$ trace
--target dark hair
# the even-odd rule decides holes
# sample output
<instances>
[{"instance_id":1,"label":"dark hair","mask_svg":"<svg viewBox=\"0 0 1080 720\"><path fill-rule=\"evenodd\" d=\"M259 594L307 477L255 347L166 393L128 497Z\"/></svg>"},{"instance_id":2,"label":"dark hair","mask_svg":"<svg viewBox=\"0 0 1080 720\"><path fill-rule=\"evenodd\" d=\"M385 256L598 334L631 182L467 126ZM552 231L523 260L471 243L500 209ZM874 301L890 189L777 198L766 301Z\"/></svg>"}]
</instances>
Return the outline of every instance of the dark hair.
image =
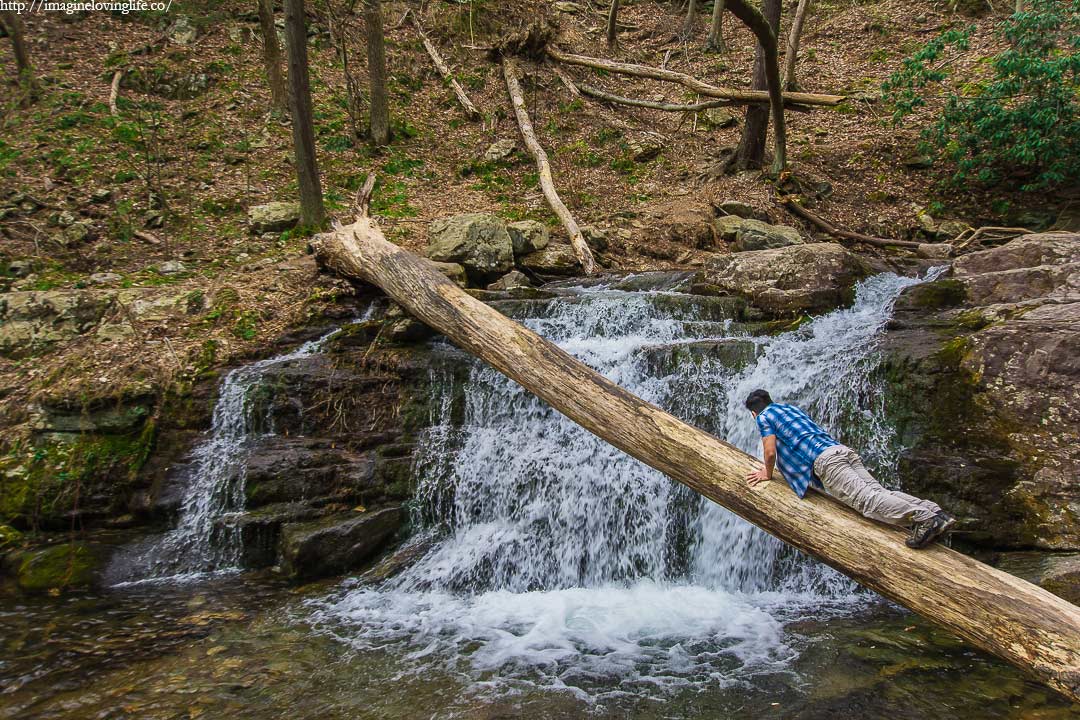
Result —
<instances>
[{"instance_id":1,"label":"dark hair","mask_svg":"<svg viewBox=\"0 0 1080 720\"><path fill-rule=\"evenodd\" d=\"M763 389L756 389L750 393L745 402L745 406L751 411L755 413L759 413L767 407L773 402L771 397L767 391Z\"/></svg>"}]
</instances>

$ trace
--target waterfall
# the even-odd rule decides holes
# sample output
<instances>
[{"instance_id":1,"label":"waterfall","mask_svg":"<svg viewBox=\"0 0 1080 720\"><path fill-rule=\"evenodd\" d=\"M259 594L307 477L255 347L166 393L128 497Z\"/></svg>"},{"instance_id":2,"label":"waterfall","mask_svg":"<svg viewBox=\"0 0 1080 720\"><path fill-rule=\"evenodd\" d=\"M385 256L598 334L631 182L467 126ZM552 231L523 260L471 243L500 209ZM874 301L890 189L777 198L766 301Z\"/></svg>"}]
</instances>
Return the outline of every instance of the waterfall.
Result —
<instances>
[{"instance_id":1,"label":"waterfall","mask_svg":"<svg viewBox=\"0 0 1080 720\"><path fill-rule=\"evenodd\" d=\"M287 353L229 370L221 382L209 432L193 451L189 483L179 509L177 526L163 535L121 551L111 561L108 575L117 585L129 582L200 579L208 573L234 572L240 569L241 546L238 525L226 521L230 516L243 512L245 505L245 485L248 460L259 439L275 434L272 419L264 413L269 409L252 400L270 371L282 365L319 354L329 340L341 331L339 327Z\"/></svg>"},{"instance_id":2,"label":"waterfall","mask_svg":"<svg viewBox=\"0 0 1080 720\"><path fill-rule=\"evenodd\" d=\"M783 624L794 617L847 611L870 598L844 576L800 554L732 514L601 441L489 367L476 362L463 389L436 378L435 416L416 461L418 520L443 534L434 549L408 571L376 588L348 582L339 592L312 604L312 623L357 648L401 646L417 673L434 666L470 674L479 684L539 684L589 696L610 682L632 691L703 681L730 682L784 667L794 652L784 641ZM871 380L876 341L901 290L919 281L885 273L859 284L854 306L821 317L776 337L749 335L716 301L665 290L627 292L604 286L559 289L563 296L546 303L513 303L501 308L628 390L760 457L757 427L741 403L752 388L765 387L779 401L797 404L863 454L887 483L895 455L890 428L880 420L883 395ZM464 396L464 421L455 424L452 398Z\"/></svg>"}]
</instances>

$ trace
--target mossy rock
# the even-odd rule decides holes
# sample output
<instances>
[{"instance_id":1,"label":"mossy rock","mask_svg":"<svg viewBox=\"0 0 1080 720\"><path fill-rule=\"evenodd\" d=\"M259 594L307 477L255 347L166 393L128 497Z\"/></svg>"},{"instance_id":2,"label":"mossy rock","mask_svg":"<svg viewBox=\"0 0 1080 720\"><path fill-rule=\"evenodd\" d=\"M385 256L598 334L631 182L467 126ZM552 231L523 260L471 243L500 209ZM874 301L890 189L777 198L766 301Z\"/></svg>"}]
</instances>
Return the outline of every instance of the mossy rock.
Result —
<instances>
[{"instance_id":1,"label":"mossy rock","mask_svg":"<svg viewBox=\"0 0 1080 720\"><path fill-rule=\"evenodd\" d=\"M964 283L955 279L947 278L914 286L908 289L903 296L905 305L926 309L941 309L959 306L966 302L967 292Z\"/></svg>"},{"instance_id":2,"label":"mossy rock","mask_svg":"<svg viewBox=\"0 0 1080 720\"><path fill-rule=\"evenodd\" d=\"M21 553L17 560L17 583L20 589L26 592L37 593L63 589L86 587L93 583L98 559L88 547L80 543L67 543L39 550L28 551Z\"/></svg>"}]
</instances>

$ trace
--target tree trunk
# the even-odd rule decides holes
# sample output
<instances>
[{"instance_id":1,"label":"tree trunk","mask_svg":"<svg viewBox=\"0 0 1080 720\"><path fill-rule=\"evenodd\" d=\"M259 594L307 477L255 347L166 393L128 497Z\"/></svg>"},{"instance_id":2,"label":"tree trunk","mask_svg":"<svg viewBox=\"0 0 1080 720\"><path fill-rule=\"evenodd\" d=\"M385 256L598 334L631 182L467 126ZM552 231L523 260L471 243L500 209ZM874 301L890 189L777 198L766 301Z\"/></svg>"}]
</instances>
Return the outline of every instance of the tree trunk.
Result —
<instances>
[{"instance_id":1,"label":"tree trunk","mask_svg":"<svg viewBox=\"0 0 1080 720\"><path fill-rule=\"evenodd\" d=\"M687 14L682 28L681 35L683 39L687 39L691 37L693 33L694 23L697 12L697 0L689 0Z\"/></svg>"},{"instance_id":2,"label":"tree trunk","mask_svg":"<svg viewBox=\"0 0 1080 720\"><path fill-rule=\"evenodd\" d=\"M562 63L594 68L625 75L678 83L704 96L730 100L736 103L747 104L769 103L773 101L773 93L759 90L741 90L714 86L681 72L641 65L619 62L564 52L549 46L546 53L551 59ZM806 93L778 93L780 100L784 103L796 105L827 106L836 106L844 100L844 96ZM762 15L742 2L739 7L750 10L746 17L760 19ZM759 26L768 28L762 19Z\"/></svg>"},{"instance_id":3,"label":"tree trunk","mask_svg":"<svg viewBox=\"0 0 1080 720\"><path fill-rule=\"evenodd\" d=\"M773 174L779 174L786 165L786 133L783 111L783 100L779 68L777 42L780 20L781 0L764 0L762 13L744 0L728 0L727 7L753 31L758 40L751 88L757 90L768 89L772 109L774 128L774 151ZM733 158L731 168L735 170L758 168L763 166L769 115L769 108L751 106L747 111L740 141Z\"/></svg>"},{"instance_id":4,"label":"tree trunk","mask_svg":"<svg viewBox=\"0 0 1080 720\"><path fill-rule=\"evenodd\" d=\"M709 32L706 42L706 48L711 51L718 52L724 50L724 43L722 33L722 19L725 5L724 0L714 0L714 4L711 19Z\"/></svg>"},{"instance_id":5,"label":"tree trunk","mask_svg":"<svg viewBox=\"0 0 1080 720\"><path fill-rule=\"evenodd\" d=\"M789 91L794 91L798 89L796 77L796 62L802 33L807 12L810 4L809 0L799 0L793 22L788 36L785 61L784 88Z\"/></svg>"},{"instance_id":6,"label":"tree trunk","mask_svg":"<svg viewBox=\"0 0 1080 720\"><path fill-rule=\"evenodd\" d=\"M266 74L271 94L271 108L283 114L288 113L288 98L282 71L282 59L274 19L272 0L258 0L258 16L262 37L264 70Z\"/></svg>"},{"instance_id":7,"label":"tree trunk","mask_svg":"<svg viewBox=\"0 0 1080 720\"><path fill-rule=\"evenodd\" d=\"M608 47L613 50L617 45L617 30L619 6L620 4L619 0L611 0L607 21L606 37Z\"/></svg>"},{"instance_id":8,"label":"tree trunk","mask_svg":"<svg viewBox=\"0 0 1080 720\"><path fill-rule=\"evenodd\" d=\"M23 84L34 96L39 89L25 40L24 26L18 13L11 11L0 12L0 19L3 23L11 40L14 58L16 63L17 74L20 84Z\"/></svg>"},{"instance_id":9,"label":"tree trunk","mask_svg":"<svg viewBox=\"0 0 1080 720\"><path fill-rule=\"evenodd\" d=\"M367 49L370 84L371 105L370 110L370 131L372 143L379 146L388 144L390 140L390 125L388 104L384 33L380 0L364 0L364 15L367 32Z\"/></svg>"},{"instance_id":10,"label":"tree trunk","mask_svg":"<svg viewBox=\"0 0 1080 720\"><path fill-rule=\"evenodd\" d=\"M303 0L284 0L285 26L288 61L288 74L295 160L301 207L301 224L311 227L321 227L325 221L325 212L316 155L308 66L306 20Z\"/></svg>"},{"instance_id":11,"label":"tree trunk","mask_svg":"<svg viewBox=\"0 0 1080 720\"><path fill-rule=\"evenodd\" d=\"M575 254L585 273L590 275L595 273L595 263L591 252L574 218L559 196L555 188L548 157L537 139L525 106L524 98L519 84L516 63L512 57L504 56L502 60L504 76L519 127L526 145L533 154L537 164L541 188L550 206L567 231Z\"/></svg>"},{"instance_id":12,"label":"tree trunk","mask_svg":"<svg viewBox=\"0 0 1080 720\"><path fill-rule=\"evenodd\" d=\"M373 220L363 216L353 224L316 239L316 255L323 264L344 275L377 285L410 313L512 379L597 436L872 589L938 623L977 646L1019 666L1073 700L1080 699L1080 608L1038 587L937 544L923 551L906 548L902 529L875 523L822 494L811 493L802 501L782 481L749 488L743 478L761 465L754 458L625 391L554 345L471 296L436 271L430 262L387 242Z\"/></svg>"}]
</instances>

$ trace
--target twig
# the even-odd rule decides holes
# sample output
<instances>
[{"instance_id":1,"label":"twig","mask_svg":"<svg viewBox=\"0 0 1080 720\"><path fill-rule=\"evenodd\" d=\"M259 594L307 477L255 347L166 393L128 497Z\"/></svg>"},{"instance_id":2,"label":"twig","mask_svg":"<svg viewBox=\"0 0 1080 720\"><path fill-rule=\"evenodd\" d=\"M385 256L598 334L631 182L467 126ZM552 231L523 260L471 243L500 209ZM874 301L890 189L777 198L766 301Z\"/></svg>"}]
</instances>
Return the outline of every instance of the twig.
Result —
<instances>
[{"instance_id":1,"label":"twig","mask_svg":"<svg viewBox=\"0 0 1080 720\"><path fill-rule=\"evenodd\" d=\"M1033 234L1034 231L1021 227L1006 227L984 226L977 229L971 230L965 230L955 237L951 242L957 250L965 248L973 243L978 238L984 235L994 234L999 235L1003 234L1006 236L1010 235ZM962 241L961 240L969 231L971 235Z\"/></svg>"}]
</instances>

